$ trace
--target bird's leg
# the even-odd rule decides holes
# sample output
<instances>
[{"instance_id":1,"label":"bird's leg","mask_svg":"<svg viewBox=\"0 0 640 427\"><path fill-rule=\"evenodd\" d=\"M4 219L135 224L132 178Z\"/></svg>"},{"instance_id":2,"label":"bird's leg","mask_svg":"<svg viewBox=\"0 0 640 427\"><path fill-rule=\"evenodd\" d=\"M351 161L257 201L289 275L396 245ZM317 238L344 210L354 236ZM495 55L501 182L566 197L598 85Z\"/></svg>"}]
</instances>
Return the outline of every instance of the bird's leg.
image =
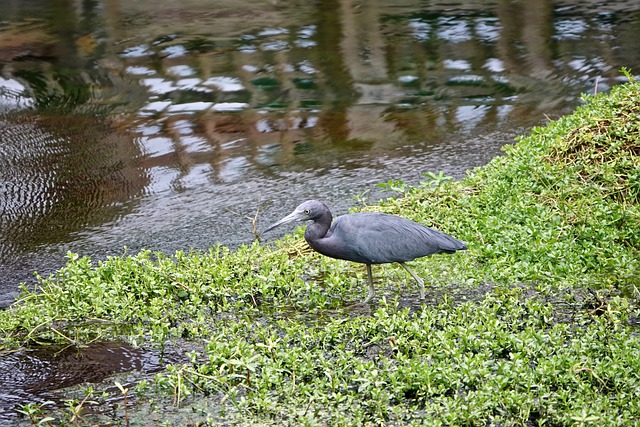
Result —
<instances>
[{"instance_id":1,"label":"bird's leg","mask_svg":"<svg viewBox=\"0 0 640 427\"><path fill-rule=\"evenodd\" d=\"M369 288L367 296L364 301L363 303L367 303L372 300L375 295L375 289L373 283L372 273L372 269L370 264L366 264L368 276L368 280Z\"/></svg>"},{"instance_id":2,"label":"bird's leg","mask_svg":"<svg viewBox=\"0 0 640 427\"><path fill-rule=\"evenodd\" d=\"M425 294L424 281L407 265L403 262L399 262L399 263L416 281L418 283L420 295L420 299L423 300L425 299Z\"/></svg>"}]
</instances>

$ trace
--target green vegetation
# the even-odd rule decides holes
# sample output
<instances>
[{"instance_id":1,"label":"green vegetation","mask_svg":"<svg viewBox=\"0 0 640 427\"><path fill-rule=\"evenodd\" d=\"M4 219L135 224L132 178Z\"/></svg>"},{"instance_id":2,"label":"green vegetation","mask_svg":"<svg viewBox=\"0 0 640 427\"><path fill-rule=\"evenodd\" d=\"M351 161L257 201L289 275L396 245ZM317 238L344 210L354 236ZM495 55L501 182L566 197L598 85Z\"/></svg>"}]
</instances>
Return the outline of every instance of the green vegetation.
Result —
<instances>
[{"instance_id":1,"label":"green vegetation","mask_svg":"<svg viewBox=\"0 0 640 427\"><path fill-rule=\"evenodd\" d=\"M413 282L393 265L375 270L380 298L373 308L356 304L366 292L364 267L322 257L307 250L299 232L280 241L277 248L256 244L232 252L220 246L205 253L152 254L148 252L114 257L99 263L71 254L67 265L51 277L41 279L33 292L25 289L16 304L0 314L0 338L5 348L42 342L66 342L80 345L94 340L120 338L145 347L161 347L169 343L192 348L188 364L172 366L134 389L119 387L121 393L140 406L119 414L82 416L82 397L74 407L71 424L101 416L101 425L175 419L174 424L227 422L238 425L598 425L636 425L640 415L640 338L637 327L640 272L640 83L633 82L613 88L610 94L585 97L586 104L570 115L536 129L505 150L505 154L456 183L441 174L429 174L418 187L392 180L382 186L400 193L377 206L362 207L394 213L434 226L468 242L469 251L451 256L438 256L414 262L415 270L431 283L427 303L419 304ZM22 409L35 423L57 413L29 404Z\"/></svg>"}]
</instances>

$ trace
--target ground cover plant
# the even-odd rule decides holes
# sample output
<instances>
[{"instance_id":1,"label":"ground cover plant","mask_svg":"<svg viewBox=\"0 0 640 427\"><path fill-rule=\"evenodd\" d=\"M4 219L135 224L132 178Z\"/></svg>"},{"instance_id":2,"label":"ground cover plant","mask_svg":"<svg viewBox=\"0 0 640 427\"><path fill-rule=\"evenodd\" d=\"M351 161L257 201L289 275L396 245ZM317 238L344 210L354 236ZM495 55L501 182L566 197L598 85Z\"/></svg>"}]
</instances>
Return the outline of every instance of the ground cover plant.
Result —
<instances>
[{"instance_id":1,"label":"ground cover plant","mask_svg":"<svg viewBox=\"0 0 640 427\"><path fill-rule=\"evenodd\" d=\"M42 277L34 290L25 289L17 303L0 314L0 338L5 349L37 343L65 342L79 345L95 340L119 338L141 346L160 348L168 344L190 349L184 364L171 365L159 374L127 389L127 397L134 406L116 413L81 414L78 395L73 418L51 409L30 406L23 409L32 421L67 424L142 425L146 423L264 425L635 425L640 417L640 343L637 327L640 245L640 84L632 81L605 94L585 97L585 104L570 115L533 130L505 149L505 154L456 183L439 174L428 174L422 184L411 186L396 180L382 185L397 193L378 205L359 208L394 213L436 227L467 242L470 250L453 256L437 256L412 263L429 287L427 302L418 302L416 285L395 265L376 269L376 285L381 296L371 307L357 304L366 293L365 267L320 256L306 249L300 230L273 245L255 243L233 252L221 246L206 252L179 252L172 256L147 252L112 257L99 263L70 253L68 264L51 277Z\"/></svg>"}]
</instances>

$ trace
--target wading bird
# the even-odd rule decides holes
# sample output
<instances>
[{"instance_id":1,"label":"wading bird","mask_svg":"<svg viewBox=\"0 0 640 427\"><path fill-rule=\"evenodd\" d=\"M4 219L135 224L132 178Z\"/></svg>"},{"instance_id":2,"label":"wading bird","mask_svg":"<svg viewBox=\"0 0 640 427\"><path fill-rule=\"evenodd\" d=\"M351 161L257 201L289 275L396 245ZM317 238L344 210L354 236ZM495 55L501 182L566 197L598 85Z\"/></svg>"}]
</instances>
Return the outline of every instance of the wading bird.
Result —
<instances>
[{"instance_id":1,"label":"wading bird","mask_svg":"<svg viewBox=\"0 0 640 427\"><path fill-rule=\"evenodd\" d=\"M332 215L327 206L317 200L308 200L299 205L292 213L265 229L263 233L271 230L278 226L296 221L313 221L305 230L304 238L314 250L326 256L365 264L367 268L369 288L365 303L374 298L375 290L373 284L371 265L397 262L418 282L421 300L425 298L424 282L405 262L424 256L440 253L454 253L459 250L467 249L466 244L444 233L395 215L369 212L341 215L332 222Z\"/></svg>"}]
</instances>

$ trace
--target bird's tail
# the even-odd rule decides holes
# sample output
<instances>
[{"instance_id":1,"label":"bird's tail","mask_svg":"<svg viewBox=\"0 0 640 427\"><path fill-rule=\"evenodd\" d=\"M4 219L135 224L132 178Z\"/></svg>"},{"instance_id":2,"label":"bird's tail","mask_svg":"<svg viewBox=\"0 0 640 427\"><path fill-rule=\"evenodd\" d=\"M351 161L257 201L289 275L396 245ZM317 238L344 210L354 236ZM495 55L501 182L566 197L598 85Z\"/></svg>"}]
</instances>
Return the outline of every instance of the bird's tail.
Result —
<instances>
[{"instance_id":1,"label":"bird's tail","mask_svg":"<svg viewBox=\"0 0 640 427\"><path fill-rule=\"evenodd\" d=\"M439 245L443 252L448 253L455 253L456 251L467 250L467 246L465 242L459 240L445 233L438 232Z\"/></svg>"}]
</instances>

